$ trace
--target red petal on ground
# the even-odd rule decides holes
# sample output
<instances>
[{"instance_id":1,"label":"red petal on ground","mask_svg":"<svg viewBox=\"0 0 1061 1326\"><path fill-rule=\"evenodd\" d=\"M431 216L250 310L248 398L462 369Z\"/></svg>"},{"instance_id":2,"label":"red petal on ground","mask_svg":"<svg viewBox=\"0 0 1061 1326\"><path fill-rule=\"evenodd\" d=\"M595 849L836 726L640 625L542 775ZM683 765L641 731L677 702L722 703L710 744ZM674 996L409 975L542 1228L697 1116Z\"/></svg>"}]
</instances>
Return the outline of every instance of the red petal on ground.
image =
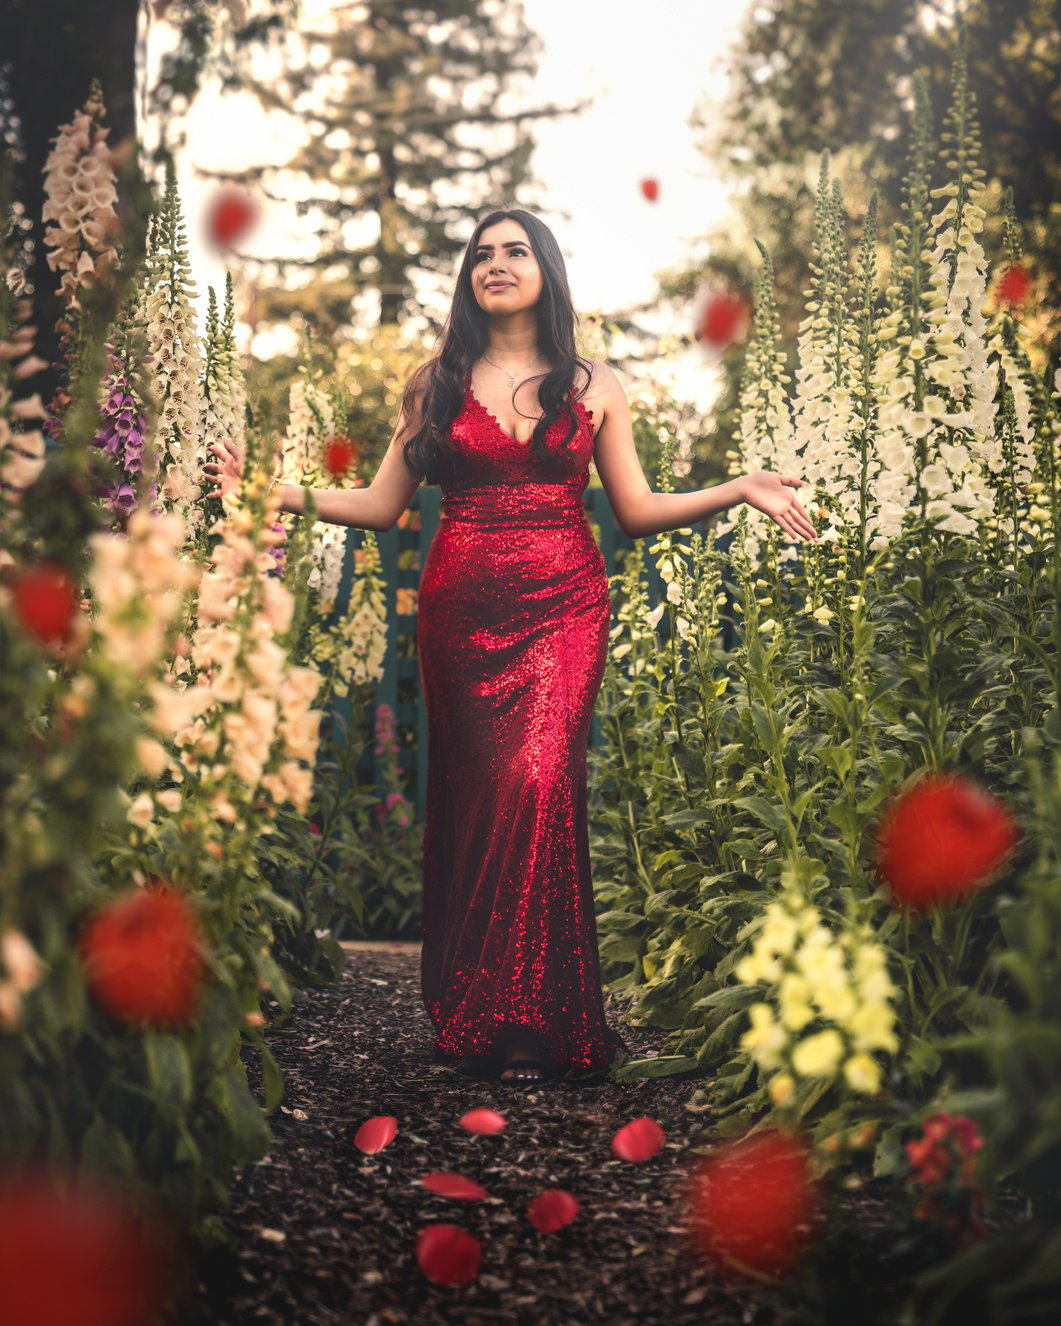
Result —
<instances>
[{"instance_id":1,"label":"red petal on ground","mask_svg":"<svg viewBox=\"0 0 1061 1326\"><path fill-rule=\"evenodd\" d=\"M489 1197L487 1191L477 1183L461 1175L452 1172L436 1171L421 1178L419 1182L431 1191L442 1196L464 1200L483 1200Z\"/></svg>"},{"instance_id":2,"label":"red petal on ground","mask_svg":"<svg viewBox=\"0 0 1061 1326\"><path fill-rule=\"evenodd\" d=\"M503 1116L492 1110L484 1107L467 1112L459 1121L460 1125L470 1132L478 1134L492 1134L500 1132L506 1125L506 1121Z\"/></svg>"},{"instance_id":3,"label":"red petal on ground","mask_svg":"<svg viewBox=\"0 0 1061 1326\"><path fill-rule=\"evenodd\" d=\"M579 1202L571 1193L563 1189L547 1189L534 1198L527 1207L527 1220L542 1233L551 1233L570 1223L579 1212Z\"/></svg>"},{"instance_id":4,"label":"red petal on ground","mask_svg":"<svg viewBox=\"0 0 1061 1326\"><path fill-rule=\"evenodd\" d=\"M398 1131L396 1118L392 1116L375 1116L362 1123L354 1137L354 1145L367 1154L373 1154L381 1150L392 1142Z\"/></svg>"},{"instance_id":5,"label":"red petal on ground","mask_svg":"<svg viewBox=\"0 0 1061 1326\"><path fill-rule=\"evenodd\" d=\"M447 1286L458 1287L469 1283L478 1273L482 1252L480 1241L469 1232L449 1223L436 1223L420 1230L416 1240L415 1253L417 1261L424 1275L435 1283Z\"/></svg>"},{"instance_id":6,"label":"red petal on ground","mask_svg":"<svg viewBox=\"0 0 1061 1326\"><path fill-rule=\"evenodd\" d=\"M966 777L933 772L924 775L901 791L884 811L873 834L873 863L887 884L897 905L910 909L921 909L934 904L959 900L980 885L1003 863L1020 837L1016 823L1006 807Z\"/></svg>"},{"instance_id":7,"label":"red petal on ground","mask_svg":"<svg viewBox=\"0 0 1061 1326\"><path fill-rule=\"evenodd\" d=\"M646 1160L658 1153L665 1141L664 1131L657 1122L647 1117L641 1117L630 1122L618 1130L611 1140L611 1147L614 1153L624 1160L639 1162Z\"/></svg>"},{"instance_id":8,"label":"red petal on ground","mask_svg":"<svg viewBox=\"0 0 1061 1326\"><path fill-rule=\"evenodd\" d=\"M641 192L646 199L654 202L658 198L659 188L658 181L654 178L646 178L641 180L640 184Z\"/></svg>"}]
</instances>

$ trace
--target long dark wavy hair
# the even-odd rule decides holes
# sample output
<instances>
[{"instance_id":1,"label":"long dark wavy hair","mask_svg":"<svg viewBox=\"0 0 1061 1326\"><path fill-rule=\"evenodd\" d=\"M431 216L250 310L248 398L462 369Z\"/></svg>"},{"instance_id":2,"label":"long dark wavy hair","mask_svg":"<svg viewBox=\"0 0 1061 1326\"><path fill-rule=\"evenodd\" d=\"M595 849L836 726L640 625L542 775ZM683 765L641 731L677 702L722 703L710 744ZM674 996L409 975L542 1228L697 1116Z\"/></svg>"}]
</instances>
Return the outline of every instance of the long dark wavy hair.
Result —
<instances>
[{"instance_id":1,"label":"long dark wavy hair","mask_svg":"<svg viewBox=\"0 0 1061 1326\"><path fill-rule=\"evenodd\" d=\"M451 309L441 333L442 343L438 353L414 372L404 391L402 405L408 419L419 417L419 427L404 443L403 456L412 474L437 485L448 469L455 451L448 432L463 403L466 375L489 345L489 317L475 299L471 279L474 257L483 230L500 221L511 218L524 228L541 271L542 287L536 309L538 320L538 351L552 366L539 385L538 394L543 413L529 441L534 455L545 462L556 456L545 444L546 430L561 416L570 424L562 446L567 447L576 434L579 419L568 397L580 366L587 377L576 395L580 399L590 383L591 363L575 352L575 316L564 261L555 237L542 221L524 209L495 209L478 222L465 251L457 279Z\"/></svg>"}]
</instances>

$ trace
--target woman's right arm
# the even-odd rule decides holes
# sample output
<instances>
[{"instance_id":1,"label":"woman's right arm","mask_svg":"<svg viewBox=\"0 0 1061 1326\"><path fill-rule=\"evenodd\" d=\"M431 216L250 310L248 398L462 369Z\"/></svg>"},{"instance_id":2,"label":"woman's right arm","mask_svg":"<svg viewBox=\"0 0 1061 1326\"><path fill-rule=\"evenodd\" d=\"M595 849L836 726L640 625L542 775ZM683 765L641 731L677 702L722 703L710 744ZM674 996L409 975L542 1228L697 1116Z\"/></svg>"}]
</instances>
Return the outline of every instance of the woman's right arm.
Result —
<instances>
[{"instance_id":1,"label":"woman's right arm","mask_svg":"<svg viewBox=\"0 0 1061 1326\"><path fill-rule=\"evenodd\" d=\"M367 487L354 489L313 489L318 519L325 522L381 531L391 530L408 505L421 481L410 473L403 456L403 442L410 434L404 410L400 416L387 451L373 479ZM243 451L226 439L223 444L213 444L210 449L221 458L219 462L209 462L204 468L215 473L221 491L205 494L215 496L237 490L241 481ZM306 486L287 483L280 485L282 511L300 514L304 511Z\"/></svg>"}]
</instances>

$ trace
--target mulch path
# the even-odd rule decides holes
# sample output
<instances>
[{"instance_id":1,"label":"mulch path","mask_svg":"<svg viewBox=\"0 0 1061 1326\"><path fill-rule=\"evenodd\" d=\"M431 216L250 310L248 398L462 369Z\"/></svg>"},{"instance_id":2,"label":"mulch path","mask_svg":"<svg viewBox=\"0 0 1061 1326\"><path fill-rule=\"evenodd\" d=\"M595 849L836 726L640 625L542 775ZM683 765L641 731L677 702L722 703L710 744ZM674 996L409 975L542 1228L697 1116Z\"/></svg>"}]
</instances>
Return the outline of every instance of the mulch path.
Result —
<instances>
[{"instance_id":1,"label":"mulch path","mask_svg":"<svg viewBox=\"0 0 1061 1326\"><path fill-rule=\"evenodd\" d=\"M348 948L346 972L336 986L300 991L290 1019L270 1031L270 1043L285 1079L285 1097L270 1121L276 1139L267 1158L238 1172L231 1209L220 1216L239 1246L203 1257L196 1289L181 1326L246 1326L250 1323L441 1326L535 1326L549 1324L768 1326L784 1320L759 1289L721 1286L688 1238L679 1191L704 1130L703 1116L686 1109L697 1083L691 1079L557 1081L522 1087L470 1076L431 1061L433 1031L420 999L418 946ZM477 1278L460 1289L435 1285L423 1275L414 1256L415 1235L425 1225L445 1221L470 1231L482 1242L483 1256ZM663 1149L646 1163L623 1162L610 1149L610 1139L621 1125L644 1114L656 1119L667 1135ZM580 1200L580 1211L570 1224L551 1235L538 1232L525 1217L528 1201L548 1186L567 1188ZM638 1057L660 1052L665 1033L620 1021L631 998L606 997L608 1018ZM456 1171L486 1187L491 1199L472 1203L435 1195L417 1181L434 1170ZM397 1117L399 1134L382 1152L366 1156L352 1144L361 1122L377 1114ZM457 1124L464 1112L482 1105L496 1110L508 1120L502 1133L473 1136ZM260 1073L248 1057L249 1079L261 1100Z\"/></svg>"}]
</instances>

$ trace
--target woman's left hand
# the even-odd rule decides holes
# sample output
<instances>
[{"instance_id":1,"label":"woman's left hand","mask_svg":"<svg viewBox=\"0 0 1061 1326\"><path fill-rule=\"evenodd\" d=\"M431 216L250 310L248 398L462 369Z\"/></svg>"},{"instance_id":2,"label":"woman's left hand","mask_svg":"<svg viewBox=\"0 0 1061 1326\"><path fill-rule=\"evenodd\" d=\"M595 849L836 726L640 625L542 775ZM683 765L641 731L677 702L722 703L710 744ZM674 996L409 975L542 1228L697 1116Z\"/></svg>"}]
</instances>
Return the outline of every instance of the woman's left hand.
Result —
<instances>
[{"instance_id":1,"label":"woman's left hand","mask_svg":"<svg viewBox=\"0 0 1061 1326\"><path fill-rule=\"evenodd\" d=\"M795 477L766 471L756 471L745 475L742 481L742 495L745 502L771 517L784 531L794 538L817 539L817 534L807 514L791 490L804 485L805 481Z\"/></svg>"}]
</instances>

